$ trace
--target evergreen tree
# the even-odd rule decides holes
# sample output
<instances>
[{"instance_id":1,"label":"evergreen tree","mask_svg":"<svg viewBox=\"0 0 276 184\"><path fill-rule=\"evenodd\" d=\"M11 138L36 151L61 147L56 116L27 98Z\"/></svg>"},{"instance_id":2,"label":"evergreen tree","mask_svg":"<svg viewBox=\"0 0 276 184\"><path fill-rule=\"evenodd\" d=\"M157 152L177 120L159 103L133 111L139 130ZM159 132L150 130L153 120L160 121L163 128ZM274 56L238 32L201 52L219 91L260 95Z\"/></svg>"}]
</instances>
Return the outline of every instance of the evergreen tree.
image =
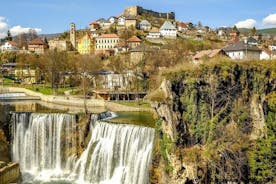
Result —
<instances>
[{"instance_id":1,"label":"evergreen tree","mask_svg":"<svg viewBox=\"0 0 276 184\"><path fill-rule=\"evenodd\" d=\"M254 26L251 31L251 35L254 36L256 35L256 28Z\"/></svg>"},{"instance_id":2,"label":"evergreen tree","mask_svg":"<svg viewBox=\"0 0 276 184\"><path fill-rule=\"evenodd\" d=\"M7 37L5 39L8 41L12 41L12 36L9 29L7 32Z\"/></svg>"}]
</instances>

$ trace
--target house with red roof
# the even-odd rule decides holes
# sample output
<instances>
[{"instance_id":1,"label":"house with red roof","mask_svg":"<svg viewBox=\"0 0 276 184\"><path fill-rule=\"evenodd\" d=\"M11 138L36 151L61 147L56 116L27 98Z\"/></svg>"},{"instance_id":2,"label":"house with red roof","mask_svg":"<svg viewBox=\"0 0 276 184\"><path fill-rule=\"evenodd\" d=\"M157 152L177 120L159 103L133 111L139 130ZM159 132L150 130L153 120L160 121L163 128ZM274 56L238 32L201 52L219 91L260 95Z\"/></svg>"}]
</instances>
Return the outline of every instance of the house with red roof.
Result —
<instances>
[{"instance_id":1,"label":"house with red roof","mask_svg":"<svg viewBox=\"0 0 276 184\"><path fill-rule=\"evenodd\" d=\"M136 36L133 36L127 40L128 47L131 49L135 48L141 44L141 40Z\"/></svg>"},{"instance_id":2,"label":"house with red roof","mask_svg":"<svg viewBox=\"0 0 276 184\"><path fill-rule=\"evenodd\" d=\"M12 41L6 41L2 46L1 44L0 51L4 52L9 51L18 51L19 49L16 42Z\"/></svg>"},{"instance_id":3,"label":"house with red roof","mask_svg":"<svg viewBox=\"0 0 276 184\"><path fill-rule=\"evenodd\" d=\"M36 38L32 40L31 40L29 44L28 45L28 50L31 52L38 54L44 54L45 51L48 47L46 43L40 38Z\"/></svg>"},{"instance_id":4,"label":"house with red roof","mask_svg":"<svg viewBox=\"0 0 276 184\"><path fill-rule=\"evenodd\" d=\"M263 49L262 50L262 51L260 55L260 59L263 60L269 60L273 58L273 51L270 50L266 48L265 48Z\"/></svg>"},{"instance_id":5,"label":"house with red roof","mask_svg":"<svg viewBox=\"0 0 276 184\"><path fill-rule=\"evenodd\" d=\"M99 29L100 29L100 24L98 22L94 21L89 24L90 31L95 31Z\"/></svg>"}]
</instances>

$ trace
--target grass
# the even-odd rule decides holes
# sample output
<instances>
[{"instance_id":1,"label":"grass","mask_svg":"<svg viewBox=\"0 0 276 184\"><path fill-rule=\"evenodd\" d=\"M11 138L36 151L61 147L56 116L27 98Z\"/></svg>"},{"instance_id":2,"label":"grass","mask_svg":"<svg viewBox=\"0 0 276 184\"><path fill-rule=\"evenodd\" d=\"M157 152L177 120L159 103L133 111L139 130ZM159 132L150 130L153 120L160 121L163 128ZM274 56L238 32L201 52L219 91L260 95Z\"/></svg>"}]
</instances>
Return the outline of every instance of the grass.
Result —
<instances>
[{"instance_id":1,"label":"grass","mask_svg":"<svg viewBox=\"0 0 276 184\"><path fill-rule=\"evenodd\" d=\"M149 102L145 101L139 101L139 105L137 101L116 101L118 102L114 102L122 105L124 105L134 107L139 107L150 108L151 106Z\"/></svg>"},{"instance_id":2,"label":"grass","mask_svg":"<svg viewBox=\"0 0 276 184\"><path fill-rule=\"evenodd\" d=\"M39 92L46 95L53 95L64 94L65 91L71 90L72 89L67 87L63 88L58 88L56 92L56 90L51 88L50 86L46 86L39 84L35 84L33 85L23 86L27 89L37 92Z\"/></svg>"}]
</instances>

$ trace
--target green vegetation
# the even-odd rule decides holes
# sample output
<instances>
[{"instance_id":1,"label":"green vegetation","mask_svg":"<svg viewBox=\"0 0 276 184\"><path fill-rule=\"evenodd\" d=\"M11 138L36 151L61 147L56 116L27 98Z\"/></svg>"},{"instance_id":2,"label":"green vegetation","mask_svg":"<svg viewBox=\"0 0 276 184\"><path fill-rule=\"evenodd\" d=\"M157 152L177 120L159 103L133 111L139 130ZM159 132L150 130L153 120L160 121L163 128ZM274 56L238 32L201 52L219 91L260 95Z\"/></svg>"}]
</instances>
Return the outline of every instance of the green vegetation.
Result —
<instances>
[{"instance_id":1,"label":"green vegetation","mask_svg":"<svg viewBox=\"0 0 276 184\"><path fill-rule=\"evenodd\" d=\"M175 141L170 141L162 129L159 130L161 155L165 162L168 161L166 165L166 171L172 163L166 158L167 153L180 159L184 158L186 164L191 164L201 169L201 175L197 177L201 182L214 183L223 183L226 181L231 181L249 183L276 183L275 145L276 139L276 96L275 91L276 65L275 61L264 62L258 61L247 61L233 62L225 60L215 60L210 63L195 67L182 68L175 71L167 71L162 74L170 81L172 86L173 100L165 103L173 104L173 111L180 121L176 123L177 137ZM256 134L253 130L256 122L261 124L261 120L256 118L256 116L262 116L262 110L265 117L265 129L258 131L263 133ZM263 107L261 112L255 112L253 109L254 104L259 107ZM253 134L257 136L257 140L252 138ZM173 146L174 151L170 150Z\"/></svg>"},{"instance_id":2,"label":"green vegetation","mask_svg":"<svg viewBox=\"0 0 276 184\"><path fill-rule=\"evenodd\" d=\"M46 95L64 95L64 92L70 90L72 90L72 88L67 88L69 87L63 88L62 87L55 89L53 89L49 86L47 86L39 84L35 84L31 85L25 86L25 88L36 92L39 92Z\"/></svg>"}]
</instances>

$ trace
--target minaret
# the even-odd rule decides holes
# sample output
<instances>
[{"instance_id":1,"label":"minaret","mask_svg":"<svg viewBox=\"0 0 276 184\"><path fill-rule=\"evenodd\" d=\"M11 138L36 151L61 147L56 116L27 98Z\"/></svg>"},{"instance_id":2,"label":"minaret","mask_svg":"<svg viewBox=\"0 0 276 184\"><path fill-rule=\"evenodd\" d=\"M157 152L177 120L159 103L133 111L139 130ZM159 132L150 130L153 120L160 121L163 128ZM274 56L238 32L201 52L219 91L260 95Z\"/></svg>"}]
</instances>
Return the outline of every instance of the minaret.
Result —
<instances>
[{"instance_id":1,"label":"minaret","mask_svg":"<svg viewBox=\"0 0 276 184\"><path fill-rule=\"evenodd\" d=\"M76 27L74 23L71 23L70 26L70 41L73 47L73 49L76 49Z\"/></svg>"}]
</instances>

